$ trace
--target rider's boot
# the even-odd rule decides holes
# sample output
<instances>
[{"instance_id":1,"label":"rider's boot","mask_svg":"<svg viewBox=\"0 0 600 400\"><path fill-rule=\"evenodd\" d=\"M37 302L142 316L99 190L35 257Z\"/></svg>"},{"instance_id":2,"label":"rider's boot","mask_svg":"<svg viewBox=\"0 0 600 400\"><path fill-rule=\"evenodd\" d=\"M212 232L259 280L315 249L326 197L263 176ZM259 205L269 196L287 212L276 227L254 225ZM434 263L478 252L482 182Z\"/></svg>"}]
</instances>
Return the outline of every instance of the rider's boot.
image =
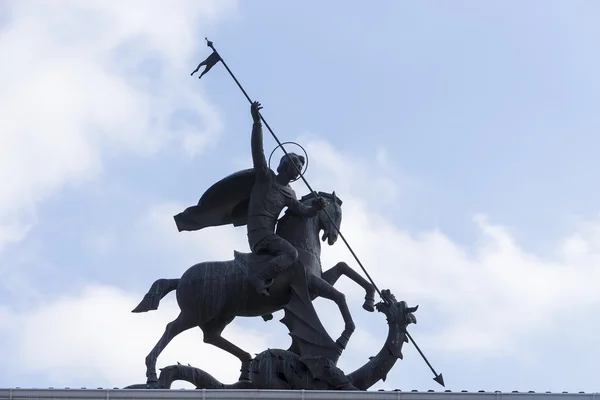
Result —
<instances>
[{"instance_id":1,"label":"rider's boot","mask_svg":"<svg viewBox=\"0 0 600 400\"><path fill-rule=\"evenodd\" d=\"M249 278L250 282L254 287L258 293L264 296L270 296L268 290L273 283L276 275L282 271L278 264L273 262L268 262L267 264L260 268L260 270Z\"/></svg>"},{"instance_id":2,"label":"rider's boot","mask_svg":"<svg viewBox=\"0 0 600 400\"><path fill-rule=\"evenodd\" d=\"M271 278L265 278L259 274L255 274L249 278L250 282L259 294L263 296L270 296L268 289L275 281Z\"/></svg>"}]
</instances>

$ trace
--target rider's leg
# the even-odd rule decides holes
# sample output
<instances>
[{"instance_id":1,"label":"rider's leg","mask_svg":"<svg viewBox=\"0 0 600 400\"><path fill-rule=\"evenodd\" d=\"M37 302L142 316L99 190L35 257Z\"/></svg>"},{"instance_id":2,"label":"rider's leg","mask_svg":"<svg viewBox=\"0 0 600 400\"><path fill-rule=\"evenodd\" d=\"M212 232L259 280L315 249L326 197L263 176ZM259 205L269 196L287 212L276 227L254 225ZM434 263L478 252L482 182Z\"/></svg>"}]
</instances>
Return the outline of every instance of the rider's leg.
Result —
<instances>
[{"instance_id":1,"label":"rider's leg","mask_svg":"<svg viewBox=\"0 0 600 400\"><path fill-rule=\"evenodd\" d=\"M284 239L278 236L273 236L273 238L260 243L260 247L258 251L266 253L274 254L274 256L259 268L256 274L252 279L252 283L261 294L268 295L267 289L273 284L275 276L294 264L298 257L298 252L294 246Z\"/></svg>"},{"instance_id":2,"label":"rider's leg","mask_svg":"<svg viewBox=\"0 0 600 400\"><path fill-rule=\"evenodd\" d=\"M276 235L273 239L265 243L265 250L276 255L266 263L262 269L263 273L267 274L271 278L294 264L298 257L298 250L286 240Z\"/></svg>"}]
</instances>

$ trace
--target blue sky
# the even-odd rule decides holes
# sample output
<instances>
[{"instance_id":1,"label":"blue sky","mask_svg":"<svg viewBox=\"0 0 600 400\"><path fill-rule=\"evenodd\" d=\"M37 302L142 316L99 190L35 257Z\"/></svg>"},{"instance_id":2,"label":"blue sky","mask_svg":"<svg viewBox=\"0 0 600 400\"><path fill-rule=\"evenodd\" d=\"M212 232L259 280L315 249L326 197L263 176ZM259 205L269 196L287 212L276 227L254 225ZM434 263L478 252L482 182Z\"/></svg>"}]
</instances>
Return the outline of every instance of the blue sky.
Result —
<instances>
[{"instance_id":1,"label":"blue sky","mask_svg":"<svg viewBox=\"0 0 600 400\"><path fill-rule=\"evenodd\" d=\"M233 171L248 166L251 120L247 101L220 64L199 81L188 74L209 54L203 38L210 37L253 99L263 102L265 116L281 140L299 140L309 151L310 165L307 177L316 190L335 191L344 201L342 230L379 286L390 288L398 298L421 306L411 332L452 390L598 391L596 372L599 355L600 249L598 141L600 88L598 51L600 5L590 2L527 1L379 2L369 8L362 2L275 2L198 1L113 3L68 1L60 3L20 0L0 4L0 49L6 62L0 64L0 177L5 186L0 193L0 387L121 386L144 381L144 357L177 313L173 295L154 313L135 315L129 313L156 278L180 276L193 262L230 258L234 248L246 250L244 230L227 227L189 234L177 234L171 216L194 202L210 184ZM203 343L200 331L189 331L174 340L158 361L159 367L178 361L205 368L225 382L237 378L238 360ZM385 319L360 309L363 293L348 281L338 283L348 298L358 329L339 366L350 372L379 350L385 336ZM267 325L260 319L237 319L224 334L252 352L288 345L286 330L276 319ZM377 388L435 389L430 372L412 346L405 346L405 358ZM322 251L325 266L343 260L358 268L342 242ZM328 329L336 333L342 326L336 307L317 300ZM301 183L294 184L299 195L307 192ZM270 151L276 144L268 138L264 146Z\"/></svg>"}]
</instances>

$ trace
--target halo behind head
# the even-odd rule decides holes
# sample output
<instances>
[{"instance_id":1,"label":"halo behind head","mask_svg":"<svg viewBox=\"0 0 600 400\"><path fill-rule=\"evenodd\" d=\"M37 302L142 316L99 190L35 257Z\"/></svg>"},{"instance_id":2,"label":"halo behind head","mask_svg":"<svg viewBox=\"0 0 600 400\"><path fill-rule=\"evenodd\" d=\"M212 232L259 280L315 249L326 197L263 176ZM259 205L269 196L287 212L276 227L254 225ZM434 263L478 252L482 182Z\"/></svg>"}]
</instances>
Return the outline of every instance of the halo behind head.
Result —
<instances>
[{"instance_id":1,"label":"halo behind head","mask_svg":"<svg viewBox=\"0 0 600 400\"><path fill-rule=\"evenodd\" d=\"M286 144L291 144L299 147L304 153L304 157L296 154L287 152L289 156L293 155L298 157L304 161L304 170L300 172L299 177L292 181L293 182L299 179L305 174L308 168L308 155L305 149L299 144L295 142L284 142L274 148L269 157L268 164L269 168L271 168L271 160L273 155L276 150ZM283 161L287 156L285 153L281 160ZM281 166L281 161L280 164Z\"/></svg>"}]
</instances>

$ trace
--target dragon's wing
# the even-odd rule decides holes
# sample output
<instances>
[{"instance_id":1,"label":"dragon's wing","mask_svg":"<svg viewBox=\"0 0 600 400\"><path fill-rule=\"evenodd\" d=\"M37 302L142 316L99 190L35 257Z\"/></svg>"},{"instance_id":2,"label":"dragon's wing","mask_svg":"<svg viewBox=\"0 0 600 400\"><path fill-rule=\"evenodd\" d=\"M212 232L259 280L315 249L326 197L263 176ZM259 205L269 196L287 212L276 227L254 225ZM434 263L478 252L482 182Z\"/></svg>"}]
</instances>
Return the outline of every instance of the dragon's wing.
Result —
<instances>
[{"instance_id":1,"label":"dragon's wing","mask_svg":"<svg viewBox=\"0 0 600 400\"><path fill-rule=\"evenodd\" d=\"M300 271L303 277L295 280L291 287L291 300L284 308L284 318L280 321L288 327L290 335L292 339L292 344L289 350L299 355L302 360L308 361L312 359L329 358L335 365L341 353L341 349L333 339L328 334L321 322L313 306L308 290L305 271ZM312 373L312 362L305 362Z\"/></svg>"},{"instance_id":2,"label":"dragon's wing","mask_svg":"<svg viewBox=\"0 0 600 400\"><path fill-rule=\"evenodd\" d=\"M248 206L251 192L255 182L255 174L253 169L247 169L232 174L213 184L201 197L198 204L187 208L182 212L174 216L177 227L179 231L195 231L206 227L232 224L235 226L241 226L247 223Z\"/></svg>"}]
</instances>

